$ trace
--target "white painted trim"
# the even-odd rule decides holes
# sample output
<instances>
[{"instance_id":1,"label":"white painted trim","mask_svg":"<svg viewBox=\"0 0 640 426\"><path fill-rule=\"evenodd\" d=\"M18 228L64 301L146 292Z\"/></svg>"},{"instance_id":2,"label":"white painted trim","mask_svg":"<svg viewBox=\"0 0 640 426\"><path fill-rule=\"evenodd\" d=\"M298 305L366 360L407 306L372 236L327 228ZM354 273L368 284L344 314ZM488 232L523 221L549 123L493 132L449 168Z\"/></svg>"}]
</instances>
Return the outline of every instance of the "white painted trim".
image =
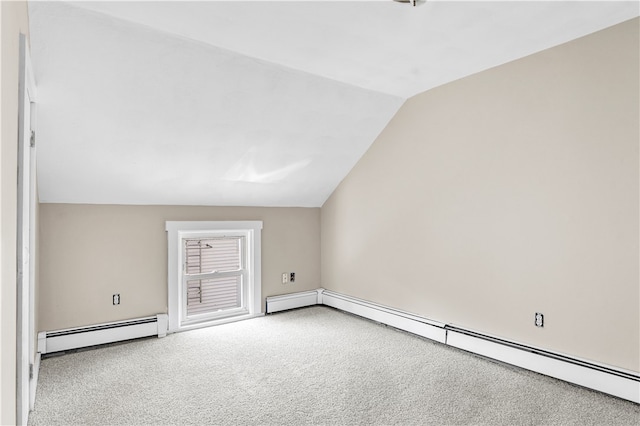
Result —
<instances>
[{"instance_id":1,"label":"white painted trim","mask_svg":"<svg viewBox=\"0 0 640 426\"><path fill-rule=\"evenodd\" d=\"M329 306L367 318L424 337L437 341L445 344L446 338L445 324L434 321L412 314L341 294L325 290L322 293L322 304Z\"/></svg>"},{"instance_id":2,"label":"white painted trim","mask_svg":"<svg viewBox=\"0 0 640 426\"><path fill-rule=\"evenodd\" d=\"M311 303L313 293L317 293L317 304L328 306L366 318L464 350L575 384L605 393L640 404L640 373L541 349L502 339L498 337L430 320L413 314L323 289L319 289L314 292L297 293L267 298L267 312L273 312L294 307L308 306L313 304L296 305L298 298Z\"/></svg>"},{"instance_id":3,"label":"white painted trim","mask_svg":"<svg viewBox=\"0 0 640 426\"><path fill-rule=\"evenodd\" d=\"M166 314L158 314L157 317L157 333L159 338L165 337L167 335L168 325L168 315Z\"/></svg>"},{"instance_id":4,"label":"white painted trim","mask_svg":"<svg viewBox=\"0 0 640 426\"><path fill-rule=\"evenodd\" d=\"M573 363L571 358L558 355L559 358L531 352L518 348L451 330L448 329L447 344L451 346L481 355L549 376L635 402L640 404L640 377L636 376L635 380L612 373L623 371L608 367L611 373L588 367L583 361L577 360ZM593 364L594 367L602 365Z\"/></svg>"},{"instance_id":5,"label":"white painted trim","mask_svg":"<svg viewBox=\"0 0 640 426\"><path fill-rule=\"evenodd\" d=\"M43 354L47 353L46 346L46 332L44 331L38 333L37 352L41 354Z\"/></svg>"},{"instance_id":6,"label":"white painted trim","mask_svg":"<svg viewBox=\"0 0 640 426\"><path fill-rule=\"evenodd\" d=\"M162 337L166 335L167 314L158 314L157 316L95 325L91 326L60 330L41 332L38 335L38 352L42 354L116 342L151 336L155 336ZM141 323L134 323L141 320L148 321Z\"/></svg>"},{"instance_id":7,"label":"white painted trim","mask_svg":"<svg viewBox=\"0 0 640 426\"><path fill-rule=\"evenodd\" d=\"M41 353L36 353L34 358L33 375L32 379L32 384L30 387L30 411L33 411L35 408L35 400L39 375L39 371L41 360Z\"/></svg>"},{"instance_id":8,"label":"white painted trim","mask_svg":"<svg viewBox=\"0 0 640 426\"><path fill-rule=\"evenodd\" d=\"M178 329L174 330L168 330L167 333L171 334L203 328L231 323L255 318L264 316L264 313L260 312L261 313L240 315L219 318L204 322L185 325Z\"/></svg>"},{"instance_id":9,"label":"white painted trim","mask_svg":"<svg viewBox=\"0 0 640 426\"><path fill-rule=\"evenodd\" d=\"M35 341L35 265L36 261L35 232L36 175L35 150L31 145L31 134L35 127L34 105L35 99L35 85L28 42L25 35L21 33L19 37L19 68L17 161L18 166L17 185L17 210L16 222L17 228L16 251L17 256L16 285L16 424L27 424L30 408L34 405L35 385L29 374L30 369L34 368L36 360Z\"/></svg>"},{"instance_id":10,"label":"white painted trim","mask_svg":"<svg viewBox=\"0 0 640 426\"><path fill-rule=\"evenodd\" d=\"M168 268L167 272L168 294L168 333L228 322L258 316L262 313L261 272L261 231L263 227L263 221L167 221L165 225L168 241ZM231 320L223 313L220 317L195 323L182 323L180 285L182 266L180 242L183 234L200 233L215 233L221 231L226 231L244 233L247 237L247 260L250 278L247 286L246 315L235 315Z\"/></svg>"},{"instance_id":11,"label":"white painted trim","mask_svg":"<svg viewBox=\"0 0 640 426\"><path fill-rule=\"evenodd\" d=\"M294 293L276 296L271 296L266 298L266 313L272 313L292 309L310 306L318 304L318 298L319 292L314 290L305 292Z\"/></svg>"}]
</instances>

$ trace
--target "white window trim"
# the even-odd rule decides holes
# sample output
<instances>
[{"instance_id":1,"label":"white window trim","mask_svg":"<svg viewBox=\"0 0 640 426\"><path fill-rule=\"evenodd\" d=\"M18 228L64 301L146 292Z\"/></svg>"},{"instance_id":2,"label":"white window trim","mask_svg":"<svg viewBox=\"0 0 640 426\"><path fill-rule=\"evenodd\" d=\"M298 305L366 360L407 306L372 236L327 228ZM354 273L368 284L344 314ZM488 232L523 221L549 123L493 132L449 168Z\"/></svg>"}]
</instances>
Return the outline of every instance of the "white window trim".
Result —
<instances>
[{"instance_id":1,"label":"white window trim","mask_svg":"<svg viewBox=\"0 0 640 426\"><path fill-rule=\"evenodd\" d=\"M263 315L262 310L261 281L261 232L263 225L262 221L166 221L166 227L168 242L168 313L169 319L168 332L176 332L246 319ZM198 233L215 232L221 231L247 233L247 259L250 275L248 286L247 307L248 313L244 315L238 315L231 317L225 317L195 324L181 325L181 308L180 281L182 276L181 253L181 246L180 242L183 236L192 236Z\"/></svg>"}]
</instances>

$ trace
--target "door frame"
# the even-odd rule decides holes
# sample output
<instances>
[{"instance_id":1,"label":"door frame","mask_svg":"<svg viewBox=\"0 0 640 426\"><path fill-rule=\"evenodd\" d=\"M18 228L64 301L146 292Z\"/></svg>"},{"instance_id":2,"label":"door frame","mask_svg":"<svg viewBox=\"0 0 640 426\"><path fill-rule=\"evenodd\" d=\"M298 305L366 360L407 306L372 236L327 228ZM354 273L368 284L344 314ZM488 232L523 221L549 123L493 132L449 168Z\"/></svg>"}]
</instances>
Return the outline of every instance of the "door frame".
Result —
<instances>
[{"instance_id":1,"label":"door frame","mask_svg":"<svg viewBox=\"0 0 640 426\"><path fill-rule=\"evenodd\" d=\"M16 355L16 424L24 424L28 423L28 415L35 403L35 389L37 382L37 367L35 317L35 266L36 262L35 213L36 194L35 145L34 133L35 125L35 83L26 36L20 33L19 40L19 85L18 138L17 219L17 253L16 288L17 292Z\"/></svg>"}]
</instances>

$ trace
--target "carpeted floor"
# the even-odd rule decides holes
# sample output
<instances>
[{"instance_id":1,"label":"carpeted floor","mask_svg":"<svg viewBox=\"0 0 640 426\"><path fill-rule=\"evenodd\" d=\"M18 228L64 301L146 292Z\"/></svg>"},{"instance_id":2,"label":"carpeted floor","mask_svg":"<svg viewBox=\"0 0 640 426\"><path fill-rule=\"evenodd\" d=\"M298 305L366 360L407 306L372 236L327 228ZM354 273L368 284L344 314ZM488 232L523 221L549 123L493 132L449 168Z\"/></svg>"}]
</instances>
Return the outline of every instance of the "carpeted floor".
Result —
<instances>
[{"instance_id":1,"label":"carpeted floor","mask_svg":"<svg viewBox=\"0 0 640 426\"><path fill-rule=\"evenodd\" d=\"M170 335L163 339L152 338L47 358L42 361L35 410L30 416L29 425L81 424L226 425L300 425L305 424L352 425L640 425L640 405L486 359L325 307L312 307L225 325Z\"/></svg>"}]
</instances>

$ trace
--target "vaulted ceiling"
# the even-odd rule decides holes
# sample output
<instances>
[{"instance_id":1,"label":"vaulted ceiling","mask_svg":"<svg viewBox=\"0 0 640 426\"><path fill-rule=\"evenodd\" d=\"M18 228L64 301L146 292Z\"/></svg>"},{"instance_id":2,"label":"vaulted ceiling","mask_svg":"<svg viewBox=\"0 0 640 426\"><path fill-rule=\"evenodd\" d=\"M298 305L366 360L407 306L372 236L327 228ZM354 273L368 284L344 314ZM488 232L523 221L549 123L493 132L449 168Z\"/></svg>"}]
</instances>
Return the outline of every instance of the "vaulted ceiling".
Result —
<instances>
[{"instance_id":1,"label":"vaulted ceiling","mask_svg":"<svg viewBox=\"0 0 640 426\"><path fill-rule=\"evenodd\" d=\"M320 207L375 139L407 98L429 89L579 37L638 16L638 2L485 2L429 1L418 7L389 1L265 1L30 2L31 51L37 86L38 177L40 201L79 203Z\"/></svg>"}]
</instances>

